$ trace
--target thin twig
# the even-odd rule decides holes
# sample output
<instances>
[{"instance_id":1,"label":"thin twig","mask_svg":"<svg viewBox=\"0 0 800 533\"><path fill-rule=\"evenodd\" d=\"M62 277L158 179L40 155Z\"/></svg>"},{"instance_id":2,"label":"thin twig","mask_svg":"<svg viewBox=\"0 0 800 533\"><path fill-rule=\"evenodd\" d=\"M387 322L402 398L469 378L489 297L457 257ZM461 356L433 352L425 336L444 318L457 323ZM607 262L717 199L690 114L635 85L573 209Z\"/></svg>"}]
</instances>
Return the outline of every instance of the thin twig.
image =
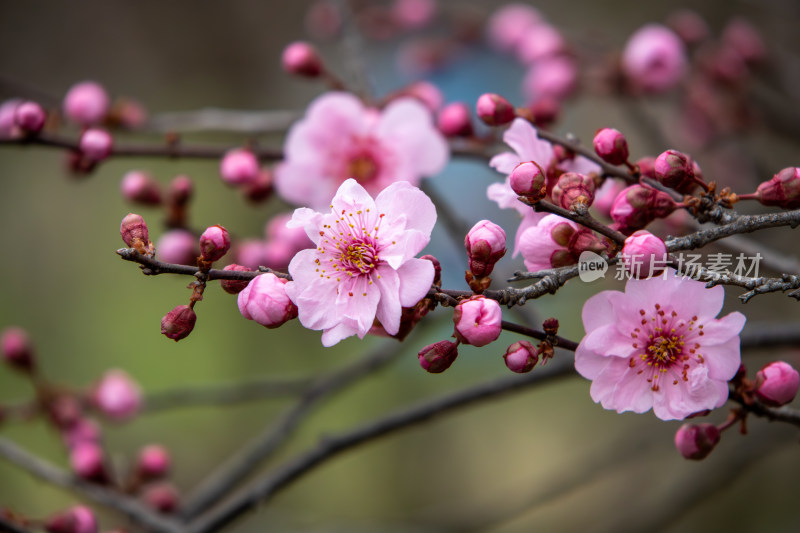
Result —
<instances>
[{"instance_id":1,"label":"thin twig","mask_svg":"<svg viewBox=\"0 0 800 533\"><path fill-rule=\"evenodd\" d=\"M533 205L534 210L538 212L545 212L554 214L570 220L594 231L608 238L617 245L622 246L626 238L624 234L609 227L593 218L585 208L581 211L574 211L566 209L546 201L542 200L537 202Z\"/></svg>"},{"instance_id":2,"label":"thin twig","mask_svg":"<svg viewBox=\"0 0 800 533\"><path fill-rule=\"evenodd\" d=\"M127 516L151 531L162 533L182 533L185 529L173 519L157 514L140 502L133 498L101 486L84 481L69 473L31 454L6 438L0 437L0 455L10 462L22 468L31 474L51 484L67 489L83 496L99 504L115 510Z\"/></svg>"},{"instance_id":3,"label":"thin twig","mask_svg":"<svg viewBox=\"0 0 800 533\"><path fill-rule=\"evenodd\" d=\"M270 500L275 494L322 463L345 451L378 438L483 400L502 396L542 382L571 375L573 371L572 360L563 358L535 372L482 383L420 404L367 423L349 432L325 438L315 447L284 464L240 492L228 501L191 522L188 529L189 533L208 533L219 530L247 511Z\"/></svg>"},{"instance_id":4,"label":"thin twig","mask_svg":"<svg viewBox=\"0 0 800 533\"><path fill-rule=\"evenodd\" d=\"M186 500L182 511L183 517L192 518L222 498L239 482L250 474L282 444L286 441L300 423L325 399L358 380L380 369L393 360L401 353L402 346L393 341L384 341L364 357L353 363L318 379L294 405L241 450L233 454L231 458L205 479Z\"/></svg>"}]
</instances>

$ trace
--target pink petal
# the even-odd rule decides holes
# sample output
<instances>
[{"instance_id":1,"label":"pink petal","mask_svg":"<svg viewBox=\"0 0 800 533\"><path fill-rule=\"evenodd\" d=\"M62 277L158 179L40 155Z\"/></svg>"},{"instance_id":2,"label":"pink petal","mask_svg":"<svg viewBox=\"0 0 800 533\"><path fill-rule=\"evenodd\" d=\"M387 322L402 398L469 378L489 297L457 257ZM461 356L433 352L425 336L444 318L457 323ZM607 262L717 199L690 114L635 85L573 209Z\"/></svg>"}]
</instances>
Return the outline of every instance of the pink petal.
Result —
<instances>
[{"instance_id":1,"label":"pink petal","mask_svg":"<svg viewBox=\"0 0 800 533\"><path fill-rule=\"evenodd\" d=\"M527 212L525 213L523 218L518 227L515 237L515 245L512 257L517 257L520 251L519 248L522 235L527 229L538 225L547 215L546 213L538 213L534 211L527 206L524 206ZM517 202L522 206L521 202Z\"/></svg>"},{"instance_id":2,"label":"pink petal","mask_svg":"<svg viewBox=\"0 0 800 533\"><path fill-rule=\"evenodd\" d=\"M714 345L728 342L731 338L736 337L737 339L743 328L746 321L746 316L739 312L733 312L719 319L710 320L702 324L703 326L703 335L695 337L696 342L700 343L704 348L708 345Z\"/></svg>"},{"instance_id":3,"label":"pink petal","mask_svg":"<svg viewBox=\"0 0 800 533\"><path fill-rule=\"evenodd\" d=\"M616 322L616 314L614 310L614 303L617 303L623 295L618 291L612 291L609 290L598 293L587 300L583 307L581 315L585 331L588 333L596 329Z\"/></svg>"},{"instance_id":4,"label":"pink petal","mask_svg":"<svg viewBox=\"0 0 800 533\"><path fill-rule=\"evenodd\" d=\"M339 292L335 301L335 309L329 311L351 324L362 338L372 326L380 297L380 291L368 285L368 278L362 275L350 279L348 284L347 280L339 284Z\"/></svg>"},{"instance_id":5,"label":"pink petal","mask_svg":"<svg viewBox=\"0 0 800 533\"><path fill-rule=\"evenodd\" d=\"M639 374L637 369L628 367L625 373L620 379L614 391L612 401L616 408L617 412L622 412L631 411L637 413L643 413L649 410L653 407L653 395L649 385L643 375Z\"/></svg>"},{"instance_id":6,"label":"pink petal","mask_svg":"<svg viewBox=\"0 0 800 533\"><path fill-rule=\"evenodd\" d=\"M432 119L429 111L415 99L396 99L382 112L376 133L380 139L392 147L406 159L411 162L417 175L431 176L439 173L446 164L449 158L449 148L445 139L433 126Z\"/></svg>"},{"instance_id":7,"label":"pink petal","mask_svg":"<svg viewBox=\"0 0 800 533\"><path fill-rule=\"evenodd\" d=\"M306 234L316 246L319 244L320 237L318 228L322 225L321 221L324 215L309 208L302 207L295 210L291 218L286 224L286 228L303 228Z\"/></svg>"},{"instance_id":8,"label":"pink petal","mask_svg":"<svg viewBox=\"0 0 800 533\"><path fill-rule=\"evenodd\" d=\"M318 280L302 288L294 282L287 283L285 287L288 296L298 308L298 317L302 325L308 329L319 330L333 327L341 318L332 309L337 296L337 289L335 284Z\"/></svg>"},{"instance_id":9,"label":"pink petal","mask_svg":"<svg viewBox=\"0 0 800 533\"><path fill-rule=\"evenodd\" d=\"M299 162L286 161L278 165L275 170L275 187L279 195L286 201L296 205L327 206L336 191L336 184L334 180L320 178L325 177L323 169L318 163L318 159L317 156L310 162L303 161Z\"/></svg>"},{"instance_id":10,"label":"pink petal","mask_svg":"<svg viewBox=\"0 0 800 533\"><path fill-rule=\"evenodd\" d=\"M373 276L374 283L378 288L380 292L380 300L378 304L376 316L387 333L391 335L396 334L399 330L401 311L401 307L399 295L400 291L400 278L397 271L390 268L380 267L378 271L379 276Z\"/></svg>"},{"instance_id":11,"label":"pink petal","mask_svg":"<svg viewBox=\"0 0 800 533\"><path fill-rule=\"evenodd\" d=\"M504 133L503 140L507 144L517 153L521 161L534 161L545 167L549 165L553 152L552 146L547 142L539 138L535 129L526 119L517 118L512 123L508 130Z\"/></svg>"},{"instance_id":12,"label":"pink petal","mask_svg":"<svg viewBox=\"0 0 800 533\"><path fill-rule=\"evenodd\" d=\"M577 372L586 379L594 380L602 371L607 365L611 364L611 359L597 353L590 349L581 341L575 353L575 367Z\"/></svg>"},{"instance_id":13,"label":"pink petal","mask_svg":"<svg viewBox=\"0 0 800 533\"><path fill-rule=\"evenodd\" d=\"M628 335L623 335L619 330L616 323L612 321L595 329L588 333L581 342L595 352L611 357L619 357L627 359L636 353L637 349L633 348L633 339Z\"/></svg>"},{"instance_id":14,"label":"pink petal","mask_svg":"<svg viewBox=\"0 0 800 533\"><path fill-rule=\"evenodd\" d=\"M343 212L369 211L374 212L376 208L374 201L367 191L354 179L350 178L342 183L330 203L334 212L338 215Z\"/></svg>"},{"instance_id":15,"label":"pink petal","mask_svg":"<svg viewBox=\"0 0 800 533\"><path fill-rule=\"evenodd\" d=\"M513 152L505 152L494 156L490 161L489 165L500 173L508 175L513 171L515 167L521 163L520 156Z\"/></svg>"},{"instance_id":16,"label":"pink petal","mask_svg":"<svg viewBox=\"0 0 800 533\"><path fill-rule=\"evenodd\" d=\"M703 357L708 368L709 378L726 382L734 377L741 363L740 348L740 337L736 336L731 338L726 342L710 346L702 345L699 351Z\"/></svg>"},{"instance_id":17,"label":"pink petal","mask_svg":"<svg viewBox=\"0 0 800 533\"><path fill-rule=\"evenodd\" d=\"M411 258L397 270L400 280L400 291L399 296L400 304L404 307L410 307L416 304L426 295L430 288L433 281L434 273L433 265L430 261L423 259Z\"/></svg>"},{"instance_id":18,"label":"pink petal","mask_svg":"<svg viewBox=\"0 0 800 533\"><path fill-rule=\"evenodd\" d=\"M342 340L358 333L358 329L344 322L342 322L332 327L324 330L321 339L322 343L324 347L330 347Z\"/></svg>"},{"instance_id":19,"label":"pink petal","mask_svg":"<svg viewBox=\"0 0 800 533\"><path fill-rule=\"evenodd\" d=\"M416 230L429 237L437 219L436 207L427 195L417 188L405 182L395 182L378 195L375 201L375 205L380 213L385 213L389 221L405 217L405 229Z\"/></svg>"}]
</instances>

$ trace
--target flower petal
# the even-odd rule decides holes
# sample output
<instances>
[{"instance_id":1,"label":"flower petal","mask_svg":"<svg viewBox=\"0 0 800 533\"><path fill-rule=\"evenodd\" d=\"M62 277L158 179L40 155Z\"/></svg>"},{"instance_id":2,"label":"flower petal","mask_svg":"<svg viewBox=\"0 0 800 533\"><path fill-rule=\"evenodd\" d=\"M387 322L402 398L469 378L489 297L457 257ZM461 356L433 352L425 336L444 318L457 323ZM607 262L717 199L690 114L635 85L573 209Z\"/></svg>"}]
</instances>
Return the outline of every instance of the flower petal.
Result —
<instances>
[{"instance_id":1,"label":"flower petal","mask_svg":"<svg viewBox=\"0 0 800 533\"><path fill-rule=\"evenodd\" d=\"M435 274L433 264L429 261L425 259L412 258L402 265L397 271L400 281L400 287L399 298L401 306L406 307L411 307L417 304L429 291Z\"/></svg>"}]
</instances>

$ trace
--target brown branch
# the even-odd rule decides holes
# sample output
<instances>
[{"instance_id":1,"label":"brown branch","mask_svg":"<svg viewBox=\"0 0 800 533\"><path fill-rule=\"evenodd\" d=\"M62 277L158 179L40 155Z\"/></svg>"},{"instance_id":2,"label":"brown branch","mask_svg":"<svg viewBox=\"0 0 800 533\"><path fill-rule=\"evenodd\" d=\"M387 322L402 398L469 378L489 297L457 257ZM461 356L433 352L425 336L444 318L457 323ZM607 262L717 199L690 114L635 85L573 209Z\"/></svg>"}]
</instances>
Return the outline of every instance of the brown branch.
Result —
<instances>
[{"instance_id":1,"label":"brown branch","mask_svg":"<svg viewBox=\"0 0 800 533\"><path fill-rule=\"evenodd\" d=\"M53 485L67 489L83 496L99 504L115 510L127 516L139 524L152 531L162 533L182 533L184 529L181 524L170 518L165 517L154 512L142 503L133 498L101 486L84 481L65 471L33 455L6 438L0 437L0 456L20 467L35 476Z\"/></svg>"},{"instance_id":2,"label":"brown branch","mask_svg":"<svg viewBox=\"0 0 800 533\"><path fill-rule=\"evenodd\" d=\"M513 332L539 340L548 340L548 335L544 332L540 331L521 325L506 321L502 321L501 326L503 330ZM555 336L555 346L562 348L569 351L575 351L577 348L579 343L559 336Z\"/></svg>"}]
</instances>

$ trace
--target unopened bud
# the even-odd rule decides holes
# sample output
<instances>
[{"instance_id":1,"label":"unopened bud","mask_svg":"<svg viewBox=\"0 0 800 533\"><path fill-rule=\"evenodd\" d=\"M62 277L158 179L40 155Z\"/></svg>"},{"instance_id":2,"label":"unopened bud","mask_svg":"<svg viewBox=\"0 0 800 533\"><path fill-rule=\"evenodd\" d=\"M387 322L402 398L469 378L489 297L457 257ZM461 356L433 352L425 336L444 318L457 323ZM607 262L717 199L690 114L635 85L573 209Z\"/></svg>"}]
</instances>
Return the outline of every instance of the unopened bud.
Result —
<instances>
[{"instance_id":1,"label":"unopened bud","mask_svg":"<svg viewBox=\"0 0 800 533\"><path fill-rule=\"evenodd\" d=\"M168 199L170 204L178 206L185 206L191 198L194 191L194 186L191 178L185 175L177 175L171 182L168 189Z\"/></svg>"},{"instance_id":2,"label":"unopened bud","mask_svg":"<svg viewBox=\"0 0 800 533\"><path fill-rule=\"evenodd\" d=\"M795 209L800 207L800 167L788 167L775 174L771 179L760 184L755 195L759 202L768 206L778 206L787 209Z\"/></svg>"},{"instance_id":3,"label":"unopened bud","mask_svg":"<svg viewBox=\"0 0 800 533\"><path fill-rule=\"evenodd\" d=\"M587 207L591 205L594 200L595 183L591 177L581 174L573 172L566 172L560 176L552 190L551 195L554 203L566 209L574 210L580 205Z\"/></svg>"},{"instance_id":4,"label":"unopened bud","mask_svg":"<svg viewBox=\"0 0 800 533\"><path fill-rule=\"evenodd\" d=\"M534 103L529 105L530 119L536 127L542 128L551 125L558 119L561 112L561 104L558 99L551 97L545 97L537 99Z\"/></svg>"},{"instance_id":5,"label":"unopened bud","mask_svg":"<svg viewBox=\"0 0 800 533\"><path fill-rule=\"evenodd\" d=\"M476 107L477 114L482 121L488 125L493 126L500 126L510 123L516 116L514 107L504 98L498 94L486 93L479 97Z\"/></svg>"},{"instance_id":6,"label":"unopened bud","mask_svg":"<svg viewBox=\"0 0 800 533\"><path fill-rule=\"evenodd\" d=\"M530 161L521 163L514 168L509 179L511 188L517 195L522 196L532 202L536 202L542 199L546 196L547 182L546 173L539 164L533 161Z\"/></svg>"},{"instance_id":7,"label":"unopened bud","mask_svg":"<svg viewBox=\"0 0 800 533\"><path fill-rule=\"evenodd\" d=\"M493 299L488 299L481 295L460 301L454 310L453 319L455 326L455 335L457 339L464 343L479 347L484 346L496 340L502 331L502 313L499 303Z\"/></svg>"},{"instance_id":8,"label":"unopened bud","mask_svg":"<svg viewBox=\"0 0 800 533\"><path fill-rule=\"evenodd\" d=\"M675 445L678 450L686 459L701 460L708 456L718 443L721 435L720 430L713 424L704 423L702 424L685 424L680 427L676 433L675 438Z\"/></svg>"},{"instance_id":9,"label":"unopened bud","mask_svg":"<svg viewBox=\"0 0 800 533\"><path fill-rule=\"evenodd\" d=\"M27 133L34 134L40 132L44 125L46 120L46 113L42 106L35 102L27 101L19 104L16 108L14 118L16 126Z\"/></svg>"},{"instance_id":10,"label":"unopened bud","mask_svg":"<svg viewBox=\"0 0 800 533\"><path fill-rule=\"evenodd\" d=\"M439 113L437 119L437 127L446 137L471 137L474 133L470 113L468 106L461 102L454 102L444 107Z\"/></svg>"},{"instance_id":11,"label":"unopened bud","mask_svg":"<svg viewBox=\"0 0 800 533\"><path fill-rule=\"evenodd\" d=\"M298 309L288 296L285 289L286 279L280 278L271 273L266 273L258 276L249 282L246 288L239 293L237 301L240 312L244 318L254 321L270 329L279 327L289 320L296 318L298 314Z\"/></svg>"},{"instance_id":12,"label":"unopened bud","mask_svg":"<svg viewBox=\"0 0 800 533\"><path fill-rule=\"evenodd\" d=\"M233 280L220 280L221 286L224 291L230 294L238 294L247 287L249 280L243 280L239 281ZM252 270L242 265L234 264L236 263L225 266L223 270L230 271L250 271Z\"/></svg>"},{"instance_id":13,"label":"unopened bud","mask_svg":"<svg viewBox=\"0 0 800 533\"><path fill-rule=\"evenodd\" d=\"M244 193L247 199L254 203L259 203L268 199L271 195L273 191L273 177L271 172L266 169L260 170L256 179L245 186Z\"/></svg>"},{"instance_id":14,"label":"unopened bud","mask_svg":"<svg viewBox=\"0 0 800 533\"><path fill-rule=\"evenodd\" d=\"M469 269L475 277L484 277L490 275L498 260L506 254L506 236L504 230L499 226L487 220L483 220L474 225L465 237L465 247L467 251L469 263Z\"/></svg>"},{"instance_id":15,"label":"unopened bud","mask_svg":"<svg viewBox=\"0 0 800 533\"><path fill-rule=\"evenodd\" d=\"M323 72L324 68L322 62L316 49L308 43L299 41L289 44L284 50L282 56L282 65L284 70L291 74L312 78L316 78Z\"/></svg>"},{"instance_id":16,"label":"unopened bud","mask_svg":"<svg viewBox=\"0 0 800 533\"><path fill-rule=\"evenodd\" d=\"M629 156L629 151L627 141L623 134L617 130L612 128L601 128L596 134L593 140L594 150L603 160L612 165L620 165L626 162Z\"/></svg>"},{"instance_id":17,"label":"unopened bud","mask_svg":"<svg viewBox=\"0 0 800 533\"><path fill-rule=\"evenodd\" d=\"M425 255L420 257L421 259L428 260L433 264L434 270L434 276L432 284L438 287L442 286L441 285L441 272L442 270L441 265L438 259L432 255Z\"/></svg>"},{"instance_id":18,"label":"unopened bud","mask_svg":"<svg viewBox=\"0 0 800 533\"><path fill-rule=\"evenodd\" d=\"M258 160L250 150L244 149L234 149L229 151L224 155L220 165L220 173L223 180L230 185L242 185L254 181L258 178L259 170Z\"/></svg>"},{"instance_id":19,"label":"unopened bud","mask_svg":"<svg viewBox=\"0 0 800 533\"><path fill-rule=\"evenodd\" d=\"M210 262L216 261L222 258L230 248L231 244L230 236L227 230L223 227L219 225L215 225L207 228L200 238L200 244L201 256L203 260Z\"/></svg>"},{"instance_id":20,"label":"unopened bud","mask_svg":"<svg viewBox=\"0 0 800 533\"><path fill-rule=\"evenodd\" d=\"M139 411L141 406L141 392L139 386L128 374L121 370L109 370L103 377L95 388L92 399L97 409L110 418L117 420L124 420L136 415Z\"/></svg>"},{"instance_id":21,"label":"unopened bud","mask_svg":"<svg viewBox=\"0 0 800 533\"><path fill-rule=\"evenodd\" d=\"M136 466L136 471L141 480L146 481L162 478L168 474L170 467L170 457L168 451L163 446L157 445L148 445L141 450L139 454Z\"/></svg>"},{"instance_id":22,"label":"unopened bud","mask_svg":"<svg viewBox=\"0 0 800 533\"><path fill-rule=\"evenodd\" d=\"M17 327L9 327L3 331L0 343L4 360L10 365L21 370L26 371L32 370L35 365L35 360L33 346L25 330Z\"/></svg>"},{"instance_id":23,"label":"unopened bud","mask_svg":"<svg viewBox=\"0 0 800 533\"><path fill-rule=\"evenodd\" d=\"M549 336L557 335L560 326L559 321L555 318L549 318L543 321L543 326L544 332Z\"/></svg>"},{"instance_id":24,"label":"unopened bud","mask_svg":"<svg viewBox=\"0 0 800 533\"><path fill-rule=\"evenodd\" d=\"M667 249L664 241L646 230L638 230L625 239L621 253L621 257L626 270L635 278L641 279L659 275L666 268L667 258Z\"/></svg>"},{"instance_id":25,"label":"unopened bud","mask_svg":"<svg viewBox=\"0 0 800 533\"><path fill-rule=\"evenodd\" d=\"M186 265L192 266L197 264L197 259L200 254L197 236L188 231L180 229L176 229L165 232L158 240L156 246L157 255L160 260L167 263Z\"/></svg>"},{"instance_id":26,"label":"unopened bud","mask_svg":"<svg viewBox=\"0 0 800 533\"><path fill-rule=\"evenodd\" d=\"M46 520L44 526L45 530L51 533L97 533L97 524L96 519L91 509L85 506L76 506L56 514Z\"/></svg>"},{"instance_id":27,"label":"unopened bud","mask_svg":"<svg viewBox=\"0 0 800 533\"><path fill-rule=\"evenodd\" d=\"M113 146L113 139L110 133L102 129L96 128L90 128L83 132L79 141L79 148L84 157L90 161L95 162L101 161L106 158L111 154Z\"/></svg>"},{"instance_id":28,"label":"unopened bud","mask_svg":"<svg viewBox=\"0 0 800 533\"><path fill-rule=\"evenodd\" d=\"M71 120L82 126L92 126L102 121L108 112L110 101L108 94L102 86L95 82L88 81L74 85L67 93L64 100L63 107L65 115Z\"/></svg>"},{"instance_id":29,"label":"unopened bud","mask_svg":"<svg viewBox=\"0 0 800 533\"><path fill-rule=\"evenodd\" d=\"M538 353L535 347L529 341L518 341L509 346L503 356L507 367L512 371L516 373L525 373L531 371L538 361Z\"/></svg>"},{"instance_id":30,"label":"unopened bud","mask_svg":"<svg viewBox=\"0 0 800 533\"><path fill-rule=\"evenodd\" d=\"M120 233L123 240L128 247L136 247L137 243L142 243L146 244L149 240L149 235L148 228L143 218L139 214L130 213L121 220Z\"/></svg>"},{"instance_id":31,"label":"unopened bud","mask_svg":"<svg viewBox=\"0 0 800 533\"><path fill-rule=\"evenodd\" d=\"M157 511L167 514L176 511L179 505L179 494L174 485L166 482L160 483L148 486L144 491L141 498L151 507Z\"/></svg>"},{"instance_id":32,"label":"unopened bud","mask_svg":"<svg viewBox=\"0 0 800 533\"><path fill-rule=\"evenodd\" d=\"M161 321L161 333L171 339L178 341L188 336L192 331L195 325L196 319L196 315L192 308L187 305L178 305L163 317Z\"/></svg>"},{"instance_id":33,"label":"unopened bud","mask_svg":"<svg viewBox=\"0 0 800 533\"><path fill-rule=\"evenodd\" d=\"M756 377L756 394L759 399L767 405L777 407L790 403L797 394L800 383L800 374L790 365L782 361L776 361L768 364L758 371Z\"/></svg>"},{"instance_id":34,"label":"unopened bud","mask_svg":"<svg viewBox=\"0 0 800 533\"><path fill-rule=\"evenodd\" d=\"M698 184L694 172L694 167L692 159L687 155L675 150L667 150L658 156L655 161L654 166L655 179L665 186L673 189L683 194L689 194L695 190Z\"/></svg>"},{"instance_id":35,"label":"unopened bud","mask_svg":"<svg viewBox=\"0 0 800 533\"><path fill-rule=\"evenodd\" d=\"M77 444L70 452L70 466L74 473L79 477L85 480L101 483L107 481L108 477L106 468L104 462L104 454L102 448L96 443L89 441L84 441Z\"/></svg>"},{"instance_id":36,"label":"unopened bud","mask_svg":"<svg viewBox=\"0 0 800 533\"><path fill-rule=\"evenodd\" d=\"M612 206L610 214L612 219L617 223L621 231L625 233L631 233L636 230L643 228L656 219L665 217L672 213L678 206L669 194L644 185L632 185L619 193Z\"/></svg>"},{"instance_id":37,"label":"unopened bud","mask_svg":"<svg viewBox=\"0 0 800 533\"><path fill-rule=\"evenodd\" d=\"M440 373L449 368L458 356L457 344L451 341L443 340L424 347L418 354L419 362L423 369L430 373Z\"/></svg>"},{"instance_id":38,"label":"unopened bud","mask_svg":"<svg viewBox=\"0 0 800 533\"><path fill-rule=\"evenodd\" d=\"M147 205L159 205L161 202L161 192L158 183L148 173L141 171L135 170L127 173L123 176L120 187L123 197L127 200L131 202Z\"/></svg>"}]
</instances>

